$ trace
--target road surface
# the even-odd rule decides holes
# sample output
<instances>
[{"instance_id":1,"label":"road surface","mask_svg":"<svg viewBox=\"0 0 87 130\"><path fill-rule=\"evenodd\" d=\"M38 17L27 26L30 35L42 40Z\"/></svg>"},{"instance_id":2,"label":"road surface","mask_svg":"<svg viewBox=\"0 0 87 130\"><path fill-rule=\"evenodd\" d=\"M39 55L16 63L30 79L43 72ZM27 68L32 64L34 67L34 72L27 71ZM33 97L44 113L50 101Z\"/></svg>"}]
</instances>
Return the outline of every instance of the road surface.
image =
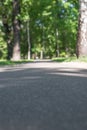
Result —
<instances>
[{"instance_id":1,"label":"road surface","mask_svg":"<svg viewBox=\"0 0 87 130\"><path fill-rule=\"evenodd\" d=\"M37 62L13 66L0 67L0 130L87 130L87 64L81 63L59 63L49 62L43 61L45 62Z\"/></svg>"}]
</instances>

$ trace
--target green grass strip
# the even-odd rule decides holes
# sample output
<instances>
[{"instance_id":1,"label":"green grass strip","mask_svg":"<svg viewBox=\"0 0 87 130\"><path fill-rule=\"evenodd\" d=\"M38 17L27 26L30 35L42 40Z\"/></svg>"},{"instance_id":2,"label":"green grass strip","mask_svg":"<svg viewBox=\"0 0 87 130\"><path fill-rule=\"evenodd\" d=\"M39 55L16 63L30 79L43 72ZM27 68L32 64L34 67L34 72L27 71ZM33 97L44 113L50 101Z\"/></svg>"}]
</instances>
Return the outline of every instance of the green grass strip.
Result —
<instances>
[{"instance_id":1,"label":"green grass strip","mask_svg":"<svg viewBox=\"0 0 87 130\"><path fill-rule=\"evenodd\" d=\"M7 65L14 65L26 63L33 62L33 60L26 60L14 61L4 60L0 60L0 66Z\"/></svg>"},{"instance_id":2,"label":"green grass strip","mask_svg":"<svg viewBox=\"0 0 87 130\"><path fill-rule=\"evenodd\" d=\"M59 57L57 58L53 58L52 61L61 62L87 62L87 57L80 57L78 60L77 57L66 57L68 58L64 57Z\"/></svg>"}]
</instances>

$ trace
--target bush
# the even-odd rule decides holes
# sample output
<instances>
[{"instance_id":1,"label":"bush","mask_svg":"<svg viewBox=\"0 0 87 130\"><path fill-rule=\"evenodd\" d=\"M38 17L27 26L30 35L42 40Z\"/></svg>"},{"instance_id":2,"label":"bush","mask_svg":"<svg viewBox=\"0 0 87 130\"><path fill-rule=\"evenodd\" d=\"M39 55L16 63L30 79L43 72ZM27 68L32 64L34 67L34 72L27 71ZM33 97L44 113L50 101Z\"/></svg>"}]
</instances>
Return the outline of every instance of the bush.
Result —
<instances>
[{"instance_id":1,"label":"bush","mask_svg":"<svg viewBox=\"0 0 87 130\"><path fill-rule=\"evenodd\" d=\"M65 52L61 52L60 55L60 57L66 57L66 53Z\"/></svg>"},{"instance_id":2,"label":"bush","mask_svg":"<svg viewBox=\"0 0 87 130\"><path fill-rule=\"evenodd\" d=\"M3 39L0 37L0 59L6 59L7 55L7 46Z\"/></svg>"}]
</instances>

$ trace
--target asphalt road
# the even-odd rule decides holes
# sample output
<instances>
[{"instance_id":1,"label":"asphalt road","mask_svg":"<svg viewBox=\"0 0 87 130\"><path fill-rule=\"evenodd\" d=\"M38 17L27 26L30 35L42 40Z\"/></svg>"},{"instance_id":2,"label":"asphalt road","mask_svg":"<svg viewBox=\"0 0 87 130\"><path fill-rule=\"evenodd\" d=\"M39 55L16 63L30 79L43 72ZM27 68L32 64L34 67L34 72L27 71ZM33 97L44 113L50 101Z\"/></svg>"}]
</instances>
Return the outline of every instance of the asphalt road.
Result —
<instances>
[{"instance_id":1,"label":"asphalt road","mask_svg":"<svg viewBox=\"0 0 87 130\"><path fill-rule=\"evenodd\" d=\"M34 63L24 64L16 66L10 67L12 66L0 67L0 130L87 130L87 64L73 63L63 63L41 62L36 62Z\"/></svg>"}]
</instances>

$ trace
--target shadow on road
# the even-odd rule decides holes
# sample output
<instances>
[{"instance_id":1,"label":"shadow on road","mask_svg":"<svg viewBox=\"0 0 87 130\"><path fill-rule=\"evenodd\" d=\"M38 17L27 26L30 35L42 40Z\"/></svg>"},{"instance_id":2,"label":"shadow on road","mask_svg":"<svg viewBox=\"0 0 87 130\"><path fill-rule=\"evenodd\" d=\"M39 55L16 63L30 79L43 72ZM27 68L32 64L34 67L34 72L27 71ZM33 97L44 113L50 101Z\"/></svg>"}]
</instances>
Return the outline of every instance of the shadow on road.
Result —
<instances>
[{"instance_id":1,"label":"shadow on road","mask_svg":"<svg viewBox=\"0 0 87 130\"><path fill-rule=\"evenodd\" d=\"M87 70L85 69L65 68L67 67L51 68L22 68L18 67L20 68L10 68L2 72L0 72L0 130L86 130L87 128Z\"/></svg>"}]
</instances>

